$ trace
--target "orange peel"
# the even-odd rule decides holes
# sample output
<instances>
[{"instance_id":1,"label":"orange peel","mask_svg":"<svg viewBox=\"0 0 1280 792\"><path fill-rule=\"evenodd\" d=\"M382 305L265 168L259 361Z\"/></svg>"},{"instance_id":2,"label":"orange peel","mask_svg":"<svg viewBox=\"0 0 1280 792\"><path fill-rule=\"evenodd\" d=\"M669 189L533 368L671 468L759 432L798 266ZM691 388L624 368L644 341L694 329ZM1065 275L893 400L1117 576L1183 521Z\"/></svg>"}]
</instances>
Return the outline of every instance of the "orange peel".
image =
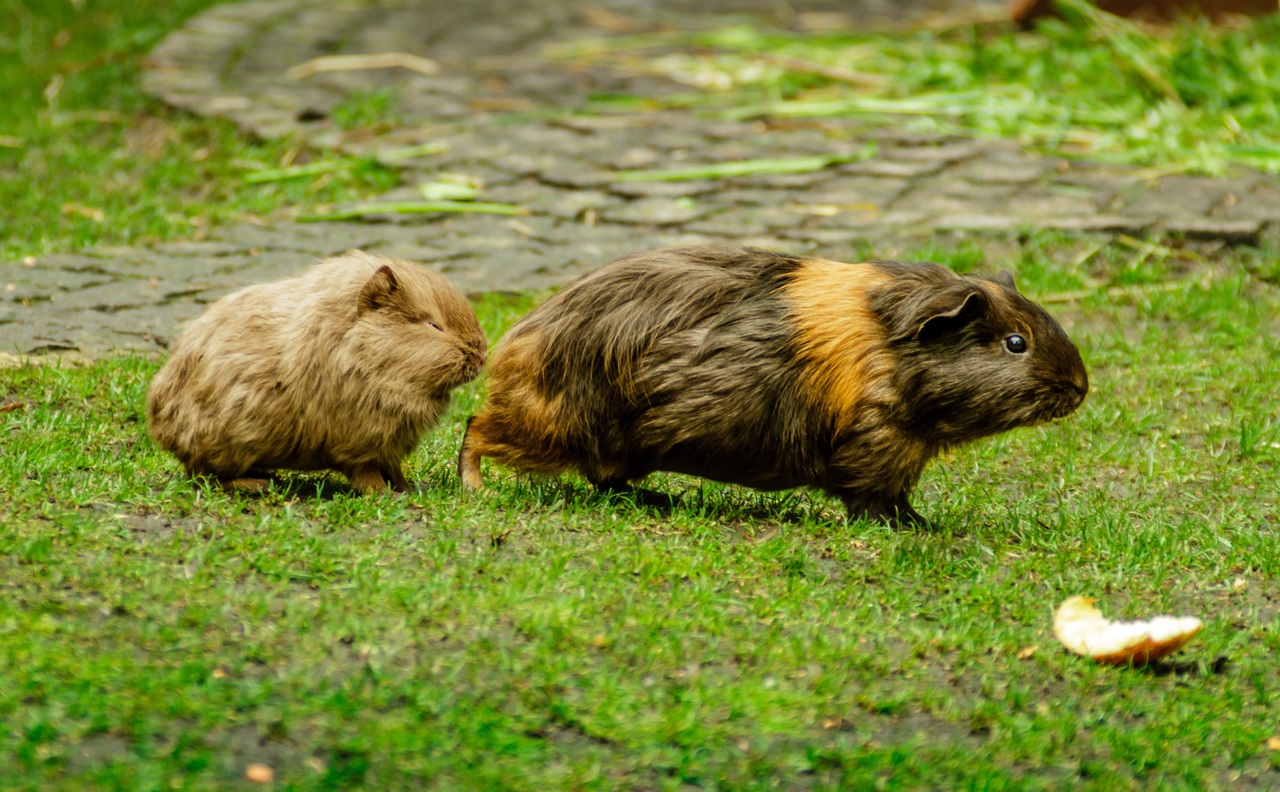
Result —
<instances>
[{"instance_id":1,"label":"orange peel","mask_svg":"<svg viewBox=\"0 0 1280 792\"><path fill-rule=\"evenodd\" d=\"M1145 621L1110 621L1094 605L1096 599L1074 595L1061 603L1054 615L1054 633L1067 649L1078 655L1089 657L1100 663L1114 665L1143 665L1159 660L1180 649L1200 631L1202 624L1200 619L1193 617L1158 616Z\"/></svg>"}]
</instances>

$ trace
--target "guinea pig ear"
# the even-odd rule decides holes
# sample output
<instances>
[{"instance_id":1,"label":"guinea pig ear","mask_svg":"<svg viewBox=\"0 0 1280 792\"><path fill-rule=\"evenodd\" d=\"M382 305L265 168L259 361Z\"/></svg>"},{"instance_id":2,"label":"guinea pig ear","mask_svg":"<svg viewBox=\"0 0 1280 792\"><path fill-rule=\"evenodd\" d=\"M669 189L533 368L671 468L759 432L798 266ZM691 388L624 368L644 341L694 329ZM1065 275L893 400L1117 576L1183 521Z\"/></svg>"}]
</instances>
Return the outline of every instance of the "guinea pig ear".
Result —
<instances>
[{"instance_id":1,"label":"guinea pig ear","mask_svg":"<svg viewBox=\"0 0 1280 792\"><path fill-rule=\"evenodd\" d=\"M377 310L391 303L400 290L400 286L396 277L389 266L383 264L363 286L358 297L358 317L367 312Z\"/></svg>"},{"instance_id":2,"label":"guinea pig ear","mask_svg":"<svg viewBox=\"0 0 1280 792\"><path fill-rule=\"evenodd\" d=\"M970 286L963 288L951 289L935 296L921 306L917 316L918 323L914 335L914 340L927 341L957 330L967 325L985 312L987 307L987 297L980 287Z\"/></svg>"},{"instance_id":3,"label":"guinea pig ear","mask_svg":"<svg viewBox=\"0 0 1280 792\"><path fill-rule=\"evenodd\" d=\"M1001 269L992 279L993 281L1018 294L1018 290L1012 273L1008 270Z\"/></svg>"}]
</instances>

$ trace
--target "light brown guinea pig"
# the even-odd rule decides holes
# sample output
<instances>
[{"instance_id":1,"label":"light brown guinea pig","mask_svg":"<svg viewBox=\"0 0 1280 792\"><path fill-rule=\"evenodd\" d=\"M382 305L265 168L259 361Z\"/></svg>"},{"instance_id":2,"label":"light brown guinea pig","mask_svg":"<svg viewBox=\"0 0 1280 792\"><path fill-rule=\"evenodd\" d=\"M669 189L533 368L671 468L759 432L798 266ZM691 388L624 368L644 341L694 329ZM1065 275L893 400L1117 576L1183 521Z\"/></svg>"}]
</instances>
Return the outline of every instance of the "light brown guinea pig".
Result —
<instances>
[{"instance_id":1,"label":"light brown guinea pig","mask_svg":"<svg viewBox=\"0 0 1280 792\"><path fill-rule=\"evenodd\" d=\"M484 456L521 470L553 474L574 468L597 486L615 489L655 471L673 471L767 490L815 486L842 499L851 516L927 525L908 500L927 462L948 446L1068 415L1080 405L1089 387L1078 350L1048 312L1018 293L1008 272L991 278L963 276L932 263L842 263L745 248L690 247L640 253L618 260L577 279L514 325L494 351L485 406L469 423L459 458L459 473L467 489L482 487L480 461Z\"/></svg>"},{"instance_id":2,"label":"light brown guinea pig","mask_svg":"<svg viewBox=\"0 0 1280 792\"><path fill-rule=\"evenodd\" d=\"M261 489L266 470L338 470L361 492L409 488L400 464L447 407L452 389L474 378L485 361L487 343L468 300L442 276L420 264L351 250L321 262L298 277L244 288L214 303L184 331L147 393L150 434L159 446L175 454L191 475L209 475L230 488Z\"/></svg>"}]
</instances>

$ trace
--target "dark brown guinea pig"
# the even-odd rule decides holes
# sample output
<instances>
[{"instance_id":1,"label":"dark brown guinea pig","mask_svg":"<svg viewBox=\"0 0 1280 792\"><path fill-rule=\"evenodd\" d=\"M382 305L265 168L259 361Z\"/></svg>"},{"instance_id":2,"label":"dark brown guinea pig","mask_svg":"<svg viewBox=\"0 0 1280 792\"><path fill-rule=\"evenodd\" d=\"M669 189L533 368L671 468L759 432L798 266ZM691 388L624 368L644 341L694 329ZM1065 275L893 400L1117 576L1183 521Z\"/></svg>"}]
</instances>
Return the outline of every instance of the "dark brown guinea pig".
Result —
<instances>
[{"instance_id":1,"label":"dark brown guinea pig","mask_svg":"<svg viewBox=\"0 0 1280 792\"><path fill-rule=\"evenodd\" d=\"M1007 272L992 279L956 273L931 263L839 263L752 249L691 247L639 253L614 262L576 280L518 322L494 351L485 406L467 427L458 470L467 489L482 487L480 461L483 456L522 470L551 474L574 468L599 487L618 488L653 471L672 471L768 490L812 485L842 499L851 516L927 525L908 501L926 463L943 449L984 436L1065 416L1081 405L1089 385L1079 352L1049 313L1017 292Z\"/></svg>"},{"instance_id":2,"label":"dark brown guinea pig","mask_svg":"<svg viewBox=\"0 0 1280 792\"><path fill-rule=\"evenodd\" d=\"M442 276L420 264L356 251L324 260L297 278L247 287L212 304L178 339L167 362L151 383L148 398L150 433L159 446L175 454L191 475L210 475L229 487L260 490L269 469L338 470L361 492L409 488L400 464L447 407L452 389L474 378L485 361L487 344L468 300Z\"/></svg>"}]
</instances>

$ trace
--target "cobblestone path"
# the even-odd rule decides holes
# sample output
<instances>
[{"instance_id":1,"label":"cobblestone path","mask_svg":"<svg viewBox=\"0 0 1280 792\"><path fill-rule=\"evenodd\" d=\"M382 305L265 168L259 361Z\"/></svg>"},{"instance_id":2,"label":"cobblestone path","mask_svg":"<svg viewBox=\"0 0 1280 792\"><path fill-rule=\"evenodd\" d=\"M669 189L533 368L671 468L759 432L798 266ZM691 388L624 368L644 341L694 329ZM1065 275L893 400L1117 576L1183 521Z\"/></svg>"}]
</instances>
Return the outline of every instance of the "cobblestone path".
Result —
<instances>
[{"instance_id":1,"label":"cobblestone path","mask_svg":"<svg viewBox=\"0 0 1280 792\"><path fill-rule=\"evenodd\" d=\"M945 232L1039 228L1139 234L1162 229L1192 236L1250 243L1280 221L1280 179L1247 172L1222 179L1179 175L1151 178L1128 169L1060 160L1026 152L1012 142L898 133L847 122L777 123L714 120L684 111L592 116L572 113L591 94L665 95L689 89L661 78L581 68L548 55L548 45L615 34L619 21L660 19L692 27L723 24L729 14L752 13L759 24L794 26L818 17L771 18L765 0L708 3L700 0L561 0L550 2L391 0L374 4L325 0L252 0L213 8L159 44L144 76L146 90L190 112L224 117L262 137L291 135L365 154L430 141L442 151L404 164L408 186L449 171L483 179L483 200L525 205L528 216L458 215L218 228L209 239L136 248L98 248L0 264L0 354L78 353L90 357L117 350L159 350L208 302L245 284L289 275L319 257L356 247L427 261L468 291L549 287L634 249L686 243L733 241L842 258L858 246ZM806 154L845 159L815 172L687 181L618 181L615 171ZM344 101L375 89L394 92L397 122L376 133L344 136L331 116ZM392 52L428 57L440 68L431 74L404 68L331 71L298 77L289 70L324 55ZM857 5L861 20L900 20L913 7L890 0L865 0ZM851 3L822 0L805 4L811 14L848 14ZM384 195L387 201L417 197L412 186Z\"/></svg>"}]
</instances>

